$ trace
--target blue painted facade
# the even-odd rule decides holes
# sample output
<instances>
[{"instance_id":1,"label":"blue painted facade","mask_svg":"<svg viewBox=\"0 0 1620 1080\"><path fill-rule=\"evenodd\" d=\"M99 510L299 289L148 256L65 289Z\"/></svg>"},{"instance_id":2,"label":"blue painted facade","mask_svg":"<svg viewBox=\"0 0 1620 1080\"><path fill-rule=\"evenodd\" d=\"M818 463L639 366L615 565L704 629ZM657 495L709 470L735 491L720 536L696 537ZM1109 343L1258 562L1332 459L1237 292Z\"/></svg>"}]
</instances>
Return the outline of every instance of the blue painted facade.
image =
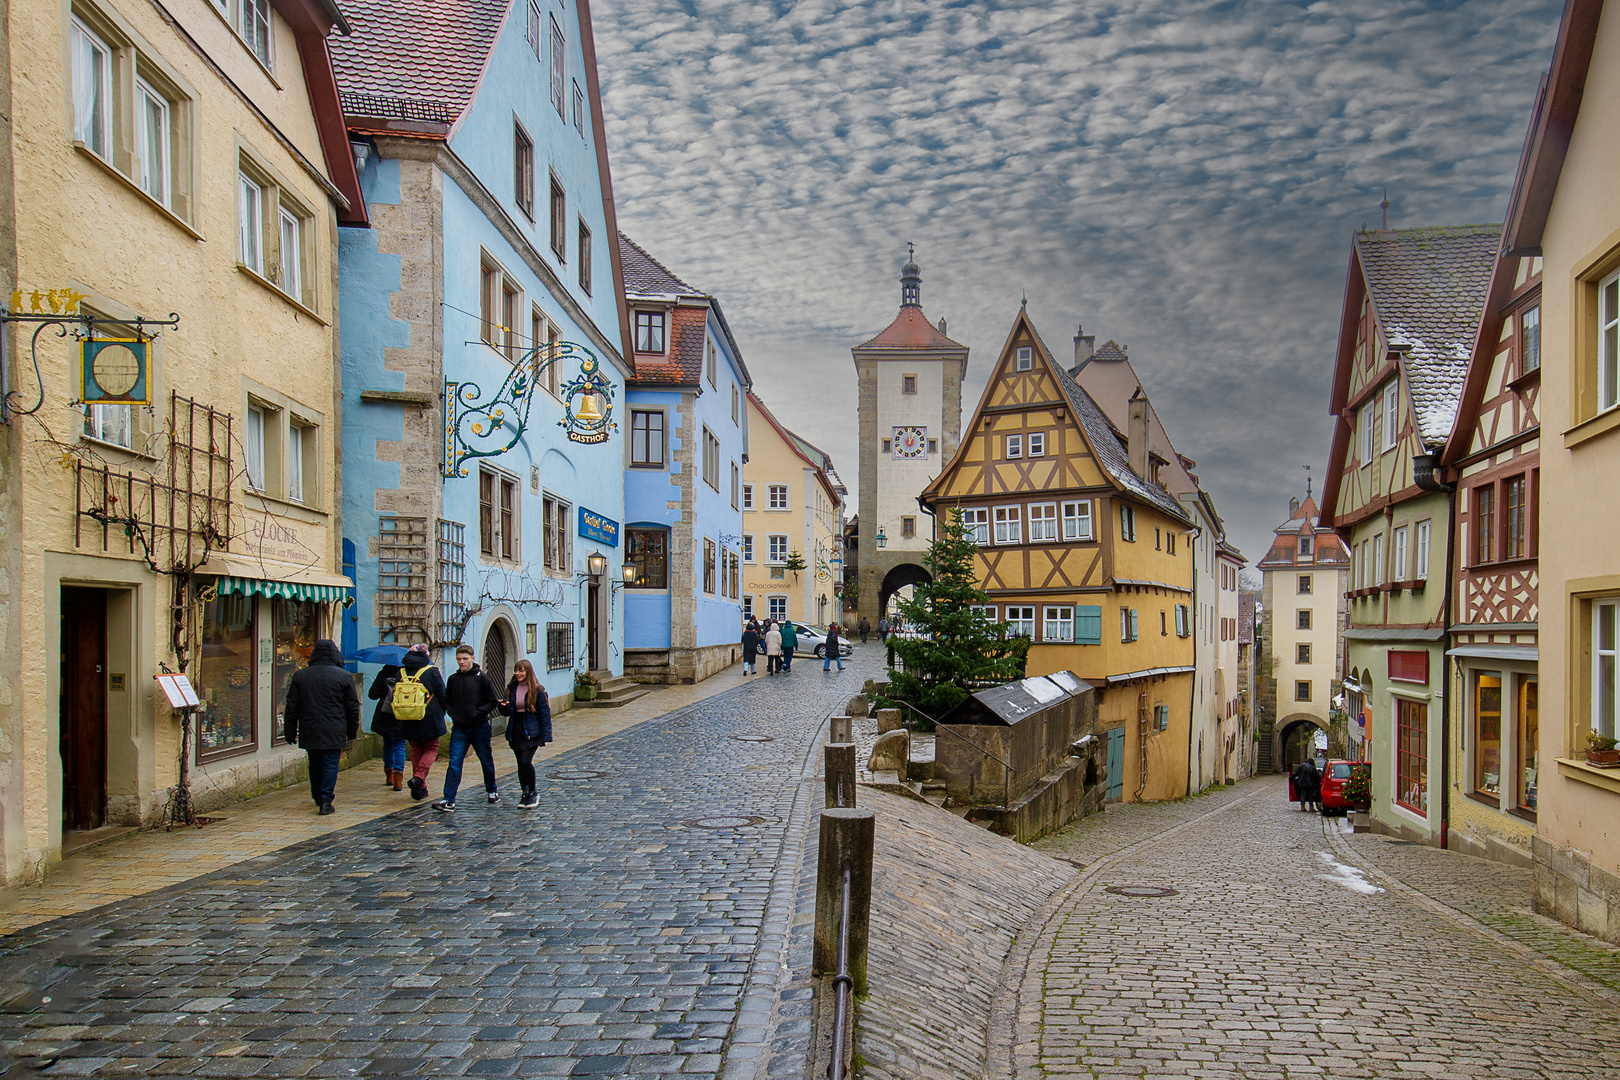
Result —
<instances>
[{"instance_id":1,"label":"blue painted facade","mask_svg":"<svg viewBox=\"0 0 1620 1080\"><path fill-rule=\"evenodd\" d=\"M374 227L342 231L339 256L343 397L344 536L354 544L357 643L434 641L448 670L457 641L472 644L502 686L517 658L529 658L554 698L573 692L574 670L588 666L595 631L594 669L622 674L624 649L623 542L582 536L581 509L623 525L625 376L618 263L607 239L615 232L593 116L574 126L572 87L589 88L576 5L547 0L545 14L566 30L566 116L559 115L548 96L548 56L537 56L526 37L526 5L514 5L494 40L476 94L436 141L370 121L350 136L368 147L361 179ZM577 358L558 364L558 394L541 384L529 393L527 424L515 445L496 456L466 460L466 476L446 476L445 384L476 384L488 399L513 372L513 356L526 365L537 314L543 335L583 346L599 359L615 430L603 442L585 443L568 438L562 385L581 371ZM533 220L517 199L515 125L534 144ZM551 246L547 197L554 177L567 198L562 257ZM514 324L506 352L489 345L479 311L492 281L496 322ZM571 628L571 663L548 664L548 627ZM592 235L591 288L580 285L580 224ZM587 559L596 552L606 557L607 572L591 579ZM420 566L409 555L418 534L426 540ZM505 423L518 421L521 405L506 409ZM599 108L593 93L584 93L585 112ZM508 321L505 294L515 292Z\"/></svg>"}]
</instances>

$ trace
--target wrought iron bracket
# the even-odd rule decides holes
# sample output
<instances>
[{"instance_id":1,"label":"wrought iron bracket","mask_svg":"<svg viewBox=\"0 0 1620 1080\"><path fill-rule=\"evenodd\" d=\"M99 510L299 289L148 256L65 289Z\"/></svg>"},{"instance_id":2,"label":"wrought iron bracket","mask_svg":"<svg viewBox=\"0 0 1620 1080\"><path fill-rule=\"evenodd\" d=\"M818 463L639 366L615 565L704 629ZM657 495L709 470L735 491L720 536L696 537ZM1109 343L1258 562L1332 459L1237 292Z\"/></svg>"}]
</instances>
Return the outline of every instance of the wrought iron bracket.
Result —
<instances>
[{"instance_id":1,"label":"wrought iron bracket","mask_svg":"<svg viewBox=\"0 0 1620 1080\"><path fill-rule=\"evenodd\" d=\"M468 460L497 457L516 446L527 430L533 401L542 375L557 364L578 358L581 373L560 388L565 414L559 422L572 440L587 443L604 442L617 427L611 416L612 385L601 373L601 362L589 348L569 341L534 346L520 355L498 388L489 393L472 381L445 381L444 477L465 477Z\"/></svg>"},{"instance_id":2,"label":"wrought iron bracket","mask_svg":"<svg viewBox=\"0 0 1620 1080\"><path fill-rule=\"evenodd\" d=\"M43 300L52 307L60 306L65 310L28 312L0 309L0 423L9 422L12 417L36 414L44 405L44 390L37 351L38 341L45 330L55 326L57 338L66 338L70 333L81 339L93 336L97 327L103 326L133 329L137 338L147 338L148 331L159 327L178 329L179 314L171 312L167 319L149 319L139 316L129 320L86 315L73 310L83 297L69 291L65 296L37 291L32 295L33 307L40 308ZM25 409L14 406L13 398L21 393L11 388L9 353L4 337L9 335L9 325L13 324L36 325L30 340L30 356L39 390L35 404ZM20 304L20 292L13 300Z\"/></svg>"}]
</instances>

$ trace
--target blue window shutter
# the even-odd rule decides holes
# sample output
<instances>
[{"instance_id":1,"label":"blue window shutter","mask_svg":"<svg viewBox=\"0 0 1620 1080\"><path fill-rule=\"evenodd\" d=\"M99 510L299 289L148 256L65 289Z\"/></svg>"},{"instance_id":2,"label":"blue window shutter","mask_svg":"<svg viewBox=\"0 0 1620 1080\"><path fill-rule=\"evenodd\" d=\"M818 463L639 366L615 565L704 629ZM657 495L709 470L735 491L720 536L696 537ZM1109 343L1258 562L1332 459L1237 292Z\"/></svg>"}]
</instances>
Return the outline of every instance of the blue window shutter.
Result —
<instances>
[{"instance_id":1,"label":"blue window shutter","mask_svg":"<svg viewBox=\"0 0 1620 1080\"><path fill-rule=\"evenodd\" d=\"M1129 621L1130 623L1130 639L1134 641L1138 639L1138 613L1136 609L1131 609Z\"/></svg>"},{"instance_id":2,"label":"blue window shutter","mask_svg":"<svg viewBox=\"0 0 1620 1080\"><path fill-rule=\"evenodd\" d=\"M1101 606L1078 605L1075 610L1076 616L1076 642L1080 644L1101 645L1102 610Z\"/></svg>"}]
</instances>

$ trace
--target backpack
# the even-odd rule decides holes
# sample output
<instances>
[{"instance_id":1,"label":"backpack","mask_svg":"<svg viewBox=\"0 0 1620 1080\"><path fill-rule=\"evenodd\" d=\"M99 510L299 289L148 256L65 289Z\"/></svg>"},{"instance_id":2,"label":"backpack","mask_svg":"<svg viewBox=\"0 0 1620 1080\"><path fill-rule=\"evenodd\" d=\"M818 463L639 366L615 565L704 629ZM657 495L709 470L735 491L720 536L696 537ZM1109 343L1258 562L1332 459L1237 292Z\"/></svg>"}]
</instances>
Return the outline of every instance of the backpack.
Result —
<instances>
[{"instance_id":1,"label":"backpack","mask_svg":"<svg viewBox=\"0 0 1620 1080\"><path fill-rule=\"evenodd\" d=\"M420 672L431 669L432 665L427 665L415 674L403 671L400 680L394 684L384 702L385 707L390 708L397 720L405 722L419 721L425 718L429 696L428 690L420 679Z\"/></svg>"}]
</instances>

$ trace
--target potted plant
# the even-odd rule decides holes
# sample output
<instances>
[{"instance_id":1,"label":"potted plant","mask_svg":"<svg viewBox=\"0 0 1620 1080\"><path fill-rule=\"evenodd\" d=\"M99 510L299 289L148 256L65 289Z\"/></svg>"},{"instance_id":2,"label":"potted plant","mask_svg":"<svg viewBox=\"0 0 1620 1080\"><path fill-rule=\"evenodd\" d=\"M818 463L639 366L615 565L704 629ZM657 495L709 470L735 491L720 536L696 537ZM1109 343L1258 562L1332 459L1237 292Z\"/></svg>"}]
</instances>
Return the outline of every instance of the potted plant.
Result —
<instances>
[{"instance_id":1,"label":"potted plant","mask_svg":"<svg viewBox=\"0 0 1620 1080\"><path fill-rule=\"evenodd\" d=\"M574 696L576 701L591 701L596 698L599 683L596 677L586 670L578 670L576 674L574 690Z\"/></svg>"},{"instance_id":2,"label":"potted plant","mask_svg":"<svg viewBox=\"0 0 1620 1080\"><path fill-rule=\"evenodd\" d=\"M1588 764L1603 767L1620 767L1620 749L1617 749L1617 738L1600 735L1594 732L1587 735L1587 743L1586 760Z\"/></svg>"}]
</instances>

